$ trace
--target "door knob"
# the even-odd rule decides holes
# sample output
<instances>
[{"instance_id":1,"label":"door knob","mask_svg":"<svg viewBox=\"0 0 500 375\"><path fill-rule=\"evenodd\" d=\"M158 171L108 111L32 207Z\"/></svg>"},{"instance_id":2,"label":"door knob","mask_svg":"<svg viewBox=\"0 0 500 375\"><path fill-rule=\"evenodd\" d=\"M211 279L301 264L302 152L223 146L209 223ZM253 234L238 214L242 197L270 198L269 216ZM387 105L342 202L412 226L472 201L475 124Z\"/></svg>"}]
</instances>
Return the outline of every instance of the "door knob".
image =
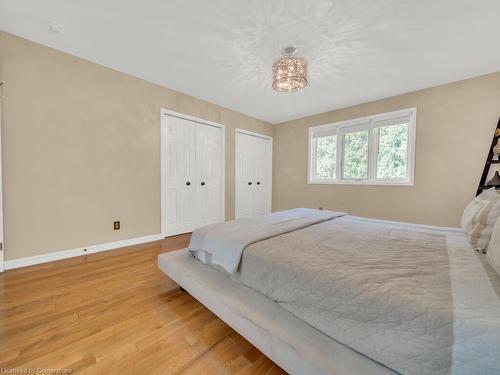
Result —
<instances>
[{"instance_id":1,"label":"door knob","mask_svg":"<svg viewBox=\"0 0 500 375\"><path fill-rule=\"evenodd\" d=\"M248 182L248 185L252 185L252 182Z\"/></svg>"},{"instance_id":2,"label":"door knob","mask_svg":"<svg viewBox=\"0 0 500 375\"><path fill-rule=\"evenodd\" d=\"M188 180L186 183L187 187L188 186L191 184Z\"/></svg>"},{"instance_id":3,"label":"door knob","mask_svg":"<svg viewBox=\"0 0 500 375\"><path fill-rule=\"evenodd\" d=\"M201 185L204 186L205 184L205 182L201 182Z\"/></svg>"},{"instance_id":4,"label":"door knob","mask_svg":"<svg viewBox=\"0 0 500 375\"><path fill-rule=\"evenodd\" d=\"M260 182L257 182L257 185L260 185Z\"/></svg>"}]
</instances>

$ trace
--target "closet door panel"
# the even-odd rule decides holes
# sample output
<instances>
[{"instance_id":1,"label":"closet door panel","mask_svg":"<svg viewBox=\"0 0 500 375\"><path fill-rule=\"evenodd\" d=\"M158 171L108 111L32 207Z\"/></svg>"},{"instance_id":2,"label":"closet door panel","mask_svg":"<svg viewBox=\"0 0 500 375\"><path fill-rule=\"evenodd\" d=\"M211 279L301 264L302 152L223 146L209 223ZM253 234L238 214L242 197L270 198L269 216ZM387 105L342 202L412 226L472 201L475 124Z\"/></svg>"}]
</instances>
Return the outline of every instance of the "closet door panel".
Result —
<instances>
[{"instance_id":1,"label":"closet door panel","mask_svg":"<svg viewBox=\"0 0 500 375\"><path fill-rule=\"evenodd\" d=\"M223 173L222 168L222 128L196 123L196 182L198 217L198 225L201 226L223 221L222 204Z\"/></svg>"},{"instance_id":2,"label":"closet door panel","mask_svg":"<svg viewBox=\"0 0 500 375\"><path fill-rule=\"evenodd\" d=\"M167 133L166 168L166 185L167 235L170 235L192 231L196 224L196 213L195 200L196 192L194 186L196 170L195 165L196 161L195 156L196 151L195 134L195 123L191 121L182 119L175 117L169 117L167 123Z\"/></svg>"},{"instance_id":3,"label":"closet door panel","mask_svg":"<svg viewBox=\"0 0 500 375\"><path fill-rule=\"evenodd\" d=\"M271 164L272 160L272 141L265 139L256 137L255 140L256 143L255 148L255 157L256 173L255 177L256 183L254 193L254 215L258 215L269 214L271 211L271 184L272 178L271 174L272 168Z\"/></svg>"},{"instance_id":4,"label":"closet door panel","mask_svg":"<svg viewBox=\"0 0 500 375\"><path fill-rule=\"evenodd\" d=\"M272 141L268 139L239 132L237 132L236 161L235 196L235 200L236 218L247 217L253 217L271 212L272 152Z\"/></svg>"},{"instance_id":5,"label":"closet door panel","mask_svg":"<svg viewBox=\"0 0 500 375\"><path fill-rule=\"evenodd\" d=\"M266 214L271 213L272 209L272 162L273 158L272 153L272 148L273 140L265 140L264 146L265 162L265 166L263 178L263 184L262 188L264 197L264 209Z\"/></svg>"},{"instance_id":6,"label":"closet door panel","mask_svg":"<svg viewBox=\"0 0 500 375\"><path fill-rule=\"evenodd\" d=\"M254 216L253 212L254 208L255 161L254 160L253 149L255 145L253 137L240 133L236 133L237 141L236 159L235 194L235 214L236 218L250 217Z\"/></svg>"},{"instance_id":7,"label":"closet door panel","mask_svg":"<svg viewBox=\"0 0 500 375\"><path fill-rule=\"evenodd\" d=\"M257 137L252 137L253 144L252 153L254 169L254 183L252 195L252 201L253 207L252 211L254 216L261 215L265 213L263 207L263 197L262 192L264 169L264 151L262 139Z\"/></svg>"}]
</instances>

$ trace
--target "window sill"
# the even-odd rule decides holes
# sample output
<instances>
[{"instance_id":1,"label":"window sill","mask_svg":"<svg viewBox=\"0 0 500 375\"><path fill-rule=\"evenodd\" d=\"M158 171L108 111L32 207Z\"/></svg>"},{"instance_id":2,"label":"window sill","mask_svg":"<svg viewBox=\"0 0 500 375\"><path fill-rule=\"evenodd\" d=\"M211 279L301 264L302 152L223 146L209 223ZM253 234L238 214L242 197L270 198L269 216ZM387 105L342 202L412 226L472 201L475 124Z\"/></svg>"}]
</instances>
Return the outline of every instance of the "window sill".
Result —
<instances>
[{"instance_id":1,"label":"window sill","mask_svg":"<svg viewBox=\"0 0 500 375\"><path fill-rule=\"evenodd\" d=\"M384 181L362 180L308 180L307 184L318 185L347 185L370 186L414 186L414 183L411 181Z\"/></svg>"}]
</instances>

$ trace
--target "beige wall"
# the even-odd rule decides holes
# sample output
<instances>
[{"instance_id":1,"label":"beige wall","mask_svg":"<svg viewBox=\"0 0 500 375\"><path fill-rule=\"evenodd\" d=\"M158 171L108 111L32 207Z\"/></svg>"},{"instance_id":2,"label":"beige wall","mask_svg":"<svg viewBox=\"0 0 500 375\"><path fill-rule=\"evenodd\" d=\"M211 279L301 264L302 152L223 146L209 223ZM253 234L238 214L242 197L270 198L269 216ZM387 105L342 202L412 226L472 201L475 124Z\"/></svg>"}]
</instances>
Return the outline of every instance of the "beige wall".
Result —
<instances>
[{"instance_id":1,"label":"beige wall","mask_svg":"<svg viewBox=\"0 0 500 375\"><path fill-rule=\"evenodd\" d=\"M234 131L235 127L272 135L273 129L271 125L249 117L54 50L5 33L0 33L0 79L6 83L3 87L2 129L4 186L5 244L7 260L160 233L160 108L166 108L226 125L226 219L234 216ZM120 219L122 230L113 232L112 222Z\"/></svg>"},{"instance_id":2,"label":"beige wall","mask_svg":"<svg viewBox=\"0 0 500 375\"><path fill-rule=\"evenodd\" d=\"M277 210L300 206L311 207L323 207L369 217L448 226L458 226L463 208L474 195L482 170L491 140L500 115L500 72L489 75L423 90L292 121L275 126L274 143L273 209ZM324 185L307 184L308 127L400 109L417 106L417 124L415 185L411 187L385 186ZM331 95L343 95L333 89Z\"/></svg>"},{"instance_id":3,"label":"beige wall","mask_svg":"<svg viewBox=\"0 0 500 375\"><path fill-rule=\"evenodd\" d=\"M364 216L441 225L458 225L462 210L474 193L500 112L500 73L489 75L322 114L274 126L249 117L104 67L4 33L0 33L0 79L6 82L3 88L2 129L6 260L160 233L160 108L166 108L226 125L226 219L234 216L234 128L238 127L274 136L273 210L302 206L330 208ZM415 187L331 185L307 185L308 127L414 106L417 107L417 137ZM122 230L112 231L112 221L121 220Z\"/></svg>"}]
</instances>

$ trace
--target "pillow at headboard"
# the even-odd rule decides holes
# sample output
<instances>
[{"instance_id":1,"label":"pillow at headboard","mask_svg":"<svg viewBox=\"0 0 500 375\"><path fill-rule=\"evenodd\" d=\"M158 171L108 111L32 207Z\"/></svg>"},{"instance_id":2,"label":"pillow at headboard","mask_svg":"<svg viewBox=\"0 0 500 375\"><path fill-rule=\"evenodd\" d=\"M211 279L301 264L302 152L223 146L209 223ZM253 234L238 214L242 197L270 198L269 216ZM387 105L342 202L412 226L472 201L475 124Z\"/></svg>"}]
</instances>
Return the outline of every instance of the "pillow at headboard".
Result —
<instances>
[{"instance_id":1,"label":"pillow at headboard","mask_svg":"<svg viewBox=\"0 0 500 375\"><path fill-rule=\"evenodd\" d=\"M490 264L496 271L500 276L500 219L498 219L494 227L493 231L487 250L487 259Z\"/></svg>"},{"instance_id":2,"label":"pillow at headboard","mask_svg":"<svg viewBox=\"0 0 500 375\"><path fill-rule=\"evenodd\" d=\"M466 208L462 217L462 227L464 230L466 238L474 249L481 250L486 250L488 246L494 227L500 214L500 191L497 191L494 187L485 191L473 199Z\"/></svg>"}]
</instances>

